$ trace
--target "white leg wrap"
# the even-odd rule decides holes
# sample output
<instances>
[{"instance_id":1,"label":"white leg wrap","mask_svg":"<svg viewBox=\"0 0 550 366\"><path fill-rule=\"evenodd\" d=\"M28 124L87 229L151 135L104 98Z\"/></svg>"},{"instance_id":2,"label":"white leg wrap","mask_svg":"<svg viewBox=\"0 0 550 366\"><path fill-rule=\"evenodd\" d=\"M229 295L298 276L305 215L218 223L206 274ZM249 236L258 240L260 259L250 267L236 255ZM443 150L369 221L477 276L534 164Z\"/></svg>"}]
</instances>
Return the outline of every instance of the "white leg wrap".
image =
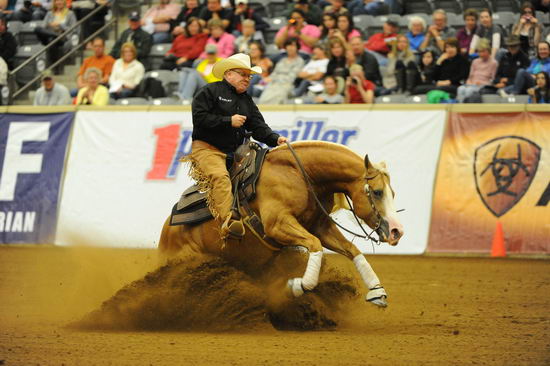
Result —
<instances>
[{"instance_id":1,"label":"white leg wrap","mask_svg":"<svg viewBox=\"0 0 550 366\"><path fill-rule=\"evenodd\" d=\"M317 286L321 266L323 251L319 251L317 252L310 252L306 270L302 279L302 286L304 290L311 290Z\"/></svg>"},{"instance_id":2,"label":"white leg wrap","mask_svg":"<svg viewBox=\"0 0 550 366\"><path fill-rule=\"evenodd\" d=\"M304 291L302 287L302 279L300 278L296 278L292 279L288 279L288 286L291 292L294 297L299 297L304 294Z\"/></svg>"},{"instance_id":3,"label":"white leg wrap","mask_svg":"<svg viewBox=\"0 0 550 366\"><path fill-rule=\"evenodd\" d=\"M371 266L367 261L363 254L360 254L354 257L353 261L356 267L368 289L372 289L381 284L379 279L373 270Z\"/></svg>"}]
</instances>

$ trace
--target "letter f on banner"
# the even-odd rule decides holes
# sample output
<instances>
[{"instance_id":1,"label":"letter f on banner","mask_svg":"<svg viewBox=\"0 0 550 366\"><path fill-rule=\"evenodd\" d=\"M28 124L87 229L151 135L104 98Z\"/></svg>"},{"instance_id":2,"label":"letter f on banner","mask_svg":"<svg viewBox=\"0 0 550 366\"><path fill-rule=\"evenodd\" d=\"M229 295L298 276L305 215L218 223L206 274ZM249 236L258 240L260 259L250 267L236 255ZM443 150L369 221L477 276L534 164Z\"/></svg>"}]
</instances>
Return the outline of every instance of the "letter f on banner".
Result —
<instances>
[{"instance_id":1,"label":"letter f on banner","mask_svg":"<svg viewBox=\"0 0 550 366\"><path fill-rule=\"evenodd\" d=\"M40 173L41 171L43 157L42 154L22 154L23 143L27 141L47 141L49 137L50 122L22 122L20 123L11 123L8 133L4 162L0 179L0 201L10 201L14 200L17 177L19 173Z\"/></svg>"}]
</instances>

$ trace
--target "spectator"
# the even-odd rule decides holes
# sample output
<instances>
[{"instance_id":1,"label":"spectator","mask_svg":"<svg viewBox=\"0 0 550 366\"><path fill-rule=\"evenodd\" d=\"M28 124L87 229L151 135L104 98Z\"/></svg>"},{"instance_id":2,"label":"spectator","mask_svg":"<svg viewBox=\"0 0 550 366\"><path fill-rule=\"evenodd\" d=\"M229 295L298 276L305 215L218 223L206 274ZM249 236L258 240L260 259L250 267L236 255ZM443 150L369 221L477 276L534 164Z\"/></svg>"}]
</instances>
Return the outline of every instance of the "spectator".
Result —
<instances>
[{"instance_id":1,"label":"spectator","mask_svg":"<svg viewBox=\"0 0 550 366\"><path fill-rule=\"evenodd\" d=\"M519 20L512 29L512 34L520 37L521 45L521 49L530 57L534 57L536 53L536 45L540 42L543 30L535 15L535 10L533 6L529 1L522 4L521 13Z\"/></svg>"},{"instance_id":2,"label":"spectator","mask_svg":"<svg viewBox=\"0 0 550 366\"><path fill-rule=\"evenodd\" d=\"M334 32L336 36L341 35L347 43L351 38L361 36L360 32L356 29L355 29L352 17L348 14L341 14L337 16L337 31Z\"/></svg>"},{"instance_id":3,"label":"spectator","mask_svg":"<svg viewBox=\"0 0 550 366\"><path fill-rule=\"evenodd\" d=\"M199 17L202 21L204 26L212 19L220 20L225 31L230 32L234 29L232 29L233 12L231 9L222 7L220 0L207 0L207 6L201 10Z\"/></svg>"},{"instance_id":4,"label":"spectator","mask_svg":"<svg viewBox=\"0 0 550 366\"><path fill-rule=\"evenodd\" d=\"M68 29L75 25L77 21L74 13L68 9L65 0L54 0L52 8L46 15L44 22L45 26L43 27L39 26L35 28L35 33L42 44L47 45ZM65 40L61 40L54 46L48 52L51 64L61 58L63 52L62 49ZM58 67L54 71L59 72Z\"/></svg>"},{"instance_id":5,"label":"spectator","mask_svg":"<svg viewBox=\"0 0 550 366\"><path fill-rule=\"evenodd\" d=\"M152 34L154 44L163 43L170 43L172 39L170 32L171 21L172 23L179 14L181 10L180 5L172 4L170 0L160 0L159 4L152 7L145 13L141 20L141 24L148 33Z\"/></svg>"},{"instance_id":6,"label":"spectator","mask_svg":"<svg viewBox=\"0 0 550 366\"><path fill-rule=\"evenodd\" d=\"M44 19L50 4L50 0L36 0L32 1L16 0L18 1L13 1L14 5L13 10L11 13L8 10L9 16L8 20L20 21L24 23L34 20L40 20Z\"/></svg>"},{"instance_id":7,"label":"spectator","mask_svg":"<svg viewBox=\"0 0 550 366\"><path fill-rule=\"evenodd\" d=\"M244 53L249 54L249 46L252 41L258 41L263 43L263 36L261 32L256 32L255 24L254 20L249 19L245 19L242 23L242 33L235 41L235 53Z\"/></svg>"},{"instance_id":8,"label":"spectator","mask_svg":"<svg viewBox=\"0 0 550 366\"><path fill-rule=\"evenodd\" d=\"M132 42L136 48L137 52L137 58L142 64L146 65L146 59L150 52L153 43L152 36L141 28L141 25L139 12L135 11L130 13L128 22L129 28L123 31L119 38L114 45L110 53L110 54L114 59L118 59L121 54L121 46L128 42Z\"/></svg>"},{"instance_id":9,"label":"spectator","mask_svg":"<svg viewBox=\"0 0 550 366\"><path fill-rule=\"evenodd\" d=\"M82 39L86 39L98 30L105 25L105 17L108 13L109 9L109 5L99 10L82 24ZM75 1L73 0L70 5L76 16L77 20L81 20L97 8L109 3L109 0L79 0Z\"/></svg>"},{"instance_id":10,"label":"spectator","mask_svg":"<svg viewBox=\"0 0 550 366\"><path fill-rule=\"evenodd\" d=\"M550 103L550 78L548 73L544 72L540 72L536 74L536 86L527 90L529 97L529 103Z\"/></svg>"},{"instance_id":11,"label":"spectator","mask_svg":"<svg viewBox=\"0 0 550 366\"><path fill-rule=\"evenodd\" d=\"M382 92L383 87L382 86L382 77L380 71L378 62L374 56L370 53L365 51L364 44L363 40L359 37L354 37L350 40L349 45L355 58L354 62L362 66L366 78L374 83L377 87L376 91L376 95Z\"/></svg>"},{"instance_id":12,"label":"spectator","mask_svg":"<svg viewBox=\"0 0 550 366\"><path fill-rule=\"evenodd\" d=\"M176 68L191 67L193 63L201 54L204 50L206 43L208 39L208 35L203 31L201 21L197 18L189 18L184 28L184 32L175 37L171 48L167 53L160 67L161 69L172 70Z\"/></svg>"},{"instance_id":13,"label":"spectator","mask_svg":"<svg viewBox=\"0 0 550 366\"><path fill-rule=\"evenodd\" d=\"M463 16L465 27L461 28L457 33L457 37L459 44L460 50L463 55L467 55L468 54L473 37L477 30L477 26L478 16L477 10L469 8L465 11Z\"/></svg>"},{"instance_id":14,"label":"spectator","mask_svg":"<svg viewBox=\"0 0 550 366\"><path fill-rule=\"evenodd\" d=\"M298 86L294 89L293 96L297 97L303 95L311 87L316 87L321 91L323 87L321 82L326 73L329 60L326 55L324 48L320 45L315 45L313 48L313 52L311 60L304 66L298 74L299 82Z\"/></svg>"},{"instance_id":15,"label":"spectator","mask_svg":"<svg viewBox=\"0 0 550 366\"><path fill-rule=\"evenodd\" d=\"M344 102L347 103L355 104L359 103L372 104L374 100L374 94L375 84L365 78L363 70L361 66L357 64L350 65L350 74L347 78L344 96Z\"/></svg>"},{"instance_id":16,"label":"spectator","mask_svg":"<svg viewBox=\"0 0 550 366\"><path fill-rule=\"evenodd\" d=\"M191 100L196 92L202 87L208 83L216 82L222 80L215 77L212 73L212 69L215 63L221 59L217 54L217 46L214 44L207 44L205 50L206 54L206 58L197 65L196 69L190 68L184 68L180 74L180 80L178 89L178 93L181 99L186 100Z\"/></svg>"},{"instance_id":17,"label":"spectator","mask_svg":"<svg viewBox=\"0 0 550 366\"><path fill-rule=\"evenodd\" d=\"M514 83L513 94L524 94L528 88L535 86L535 75L542 71L550 74L550 44L544 41L538 43L537 50L537 57L532 60L530 65L527 70L523 69L518 69Z\"/></svg>"},{"instance_id":18,"label":"spectator","mask_svg":"<svg viewBox=\"0 0 550 366\"><path fill-rule=\"evenodd\" d=\"M266 80L267 84L259 100L259 104L280 104L284 102L293 88L293 85L299 71L304 67L304 60L299 56L298 52L300 45L297 38L288 38L284 44L286 50L287 56L283 58L277 63L273 72Z\"/></svg>"},{"instance_id":19,"label":"spectator","mask_svg":"<svg viewBox=\"0 0 550 366\"><path fill-rule=\"evenodd\" d=\"M378 33L373 34L367 41L365 47L368 50L376 57L379 64L384 66L387 64L387 60L386 56L390 51L390 46L391 42L395 40L397 35L398 25L396 21L389 19L383 24L383 31Z\"/></svg>"},{"instance_id":20,"label":"spectator","mask_svg":"<svg viewBox=\"0 0 550 366\"><path fill-rule=\"evenodd\" d=\"M294 9L291 14L288 24L280 29L275 36L275 44L281 49L286 47L286 41L291 38L296 38L299 40L300 50L307 54L311 54L313 45L319 40L320 32L316 26L307 24L305 21L305 15L302 10Z\"/></svg>"},{"instance_id":21,"label":"spectator","mask_svg":"<svg viewBox=\"0 0 550 366\"><path fill-rule=\"evenodd\" d=\"M210 19L208 22L208 28L210 32L210 36L207 41L207 44L215 44L217 47L217 55L222 58L226 58L234 54L235 48L235 37L231 34L225 31L222 21L218 19ZM198 57L202 58L206 58L206 52L204 52Z\"/></svg>"},{"instance_id":22,"label":"spectator","mask_svg":"<svg viewBox=\"0 0 550 366\"><path fill-rule=\"evenodd\" d=\"M349 2L347 7L349 11L353 16L366 14L376 16L386 14L390 11L388 5L384 1L376 0L354 0Z\"/></svg>"},{"instance_id":23,"label":"spectator","mask_svg":"<svg viewBox=\"0 0 550 366\"><path fill-rule=\"evenodd\" d=\"M199 0L185 0L180 12L176 18L170 22L171 27L172 31L172 35L175 37L179 35L184 33L184 28L190 18L199 18L200 13L204 7L199 3Z\"/></svg>"},{"instance_id":24,"label":"spectator","mask_svg":"<svg viewBox=\"0 0 550 366\"><path fill-rule=\"evenodd\" d=\"M478 42L477 49L478 57L471 64L469 76L465 84L460 86L457 90L457 98L458 102L463 103L471 96L478 92L483 87L491 84L491 83L495 77L498 65L497 63L491 55L491 47L488 40L483 39Z\"/></svg>"},{"instance_id":25,"label":"spectator","mask_svg":"<svg viewBox=\"0 0 550 366\"><path fill-rule=\"evenodd\" d=\"M79 89L84 88L87 84L85 81L83 76L88 68L96 68L100 70L102 78L99 82L102 84L107 85L109 80L110 75L115 61L113 57L104 53L105 46L105 42L101 37L96 37L92 42L92 47L95 55L89 57L85 59L79 71L77 79L77 85Z\"/></svg>"},{"instance_id":26,"label":"spectator","mask_svg":"<svg viewBox=\"0 0 550 366\"><path fill-rule=\"evenodd\" d=\"M110 96L115 99L131 97L134 93L135 89L144 77L145 70L143 65L137 60L137 51L133 43L125 43L121 48L121 57L115 61L109 80L110 90Z\"/></svg>"},{"instance_id":27,"label":"spectator","mask_svg":"<svg viewBox=\"0 0 550 366\"><path fill-rule=\"evenodd\" d=\"M388 63L387 72L388 76L385 83L384 82L386 88L396 90L400 93L410 94L414 85L417 74L417 66L415 62L415 56L410 48L408 37L402 34L400 34L392 45L392 50L388 55Z\"/></svg>"},{"instance_id":28,"label":"spectator","mask_svg":"<svg viewBox=\"0 0 550 366\"><path fill-rule=\"evenodd\" d=\"M352 51L349 49L349 45L340 38L336 37L329 38L329 54L330 58L327 66L327 70L326 74L345 79L349 74L349 66L356 61Z\"/></svg>"},{"instance_id":29,"label":"spectator","mask_svg":"<svg viewBox=\"0 0 550 366\"><path fill-rule=\"evenodd\" d=\"M2 92L4 87L8 84L7 80L8 76L8 67L6 63L3 58L0 57L0 106L6 104L6 103L3 99Z\"/></svg>"},{"instance_id":30,"label":"spectator","mask_svg":"<svg viewBox=\"0 0 550 366\"><path fill-rule=\"evenodd\" d=\"M324 77L323 84L324 88L322 93L309 99L314 103L317 104L340 104L344 102L344 98L338 91L338 83L337 79L333 76L328 75Z\"/></svg>"},{"instance_id":31,"label":"spectator","mask_svg":"<svg viewBox=\"0 0 550 366\"><path fill-rule=\"evenodd\" d=\"M506 39L506 45L508 50L503 56L500 61L498 67L494 82L494 86L498 91L501 96L507 96L507 94L513 92L513 83L519 69L526 69L529 67L530 63L529 57L521 50L519 37L515 35L512 35Z\"/></svg>"},{"instance_id":32,"label":"spectator","mask_svg":"<svg viewBox=\"0 0 550 366\"><path fill-rule=\"evenodd\" d=\"M52 72L46 71L42 75L42 86L36 92L34 99L34 106L48 106L67 105L71 105L72 103L69 91L64 85L55 82L52 76Z\"/></svg>"},{"instance_id":33,"label":"spectator","mask_svg":"<svg viewBox=\"0 0 550 366\"><path fill-rule=\"evenodd\" d=\"M436 55L434 51L428 50L423 53L421 57L421 61L419 66L417 75L414 86L412 90L412 95L419 94L423 94L425 90L432 90L435 86L435 69L436 63L435 61Z\"/></svg>"},{"instance_id":34,"label":"spectator","mask_svg":"<svg viewBox=\"0 0 550 366\"><path fill-rule=\"evenodd\" d=\"M252 66L259 66L262 70L262 74L253 74L250 83L248 90L248 94L254 97L258 97L267 83L268 78L273 68L273 62L269 58L265 56L265 48L262 42L256 41L252 41L249 46L249 57L250 57Z\"/></svg>"},{"instance_id":35,"label":"spectator","mask_svg":"<svg viewBox=\"0 0 550 366\"><path fill-rule=\"evenodd\" d=\"M304 12L305 16L305 19L308 24L319 26L321 25L323 16L324 16L323 12L319 6L313 3L308 0L293 0L284 14L285 17L289 18L291 14L294 9L298 9Z\"/></svg>"},{"instance_id":36,"label":"spectator","mask_svg":"<svg viewBox=\"0 0 550 366\"><path fill-rule=\"evenodd\" d=\"M233 14L232 24L232 28L235 34L242 34L243 30L243 21L248 20L254 21L255 27L259 34L268 28L269 28L269 24L263 20L263 18L252 8L248 6L248 0L236 0L236 7Z\"/></svg>"},{"instance_id":37,"label":"spectator","mask_svg":"<svg viewBox=\"0 0 550 366\"><path fill-rule=\"evenodd\" d=\"M337 18L335 14L329 13L325 13L327 14L323 14L322 23L319 27L320 33L320 42L323 44L327 44L330 37L334 36L334 32L337 26Z\"/></svg>"},{"instance_id":38,"label":"spectator","mask_svg":"<svg viewBox=\"0 0 550 366\"><path fill-rule=\"evenodd\" d=\"M424 94L431 90L439 90L447 92L453 96L456 95L457 88L467 77L469 73L469 65L467 59L459 53L458 39L454 38L450 38L445 41L445 52L438 58L436 62L434 75L435 85L416 86L415 93Z\"/></svg>"},{"instance_id":39,"label":"spectator","mask_svg":"<svg viewBox=\"0 0 550 366\"><path fill-rule=\"evenodd\" d=\"M491 56L498 61L502 55L496 55L502 44L504 33L502 29L499 25L493 24L492 15L491 11L488 9L482 9L479 14L480 24L477 30L472 39L470 46L469 54L472 56L477 48L477 44L482 37L488 39L490 44L492 48Z\"/></svg>"},{"instance_id":40,"label":"spectator","mask_svg":"<svg viewBox=\"0 0 550 366\"><path fill-rule=\"evenodd\" d=\"M418 16L411 16L409 20L408 28L409 30L406 35L409 41L410 48L414 51L419 51L424 40L426 36L425 34L426 28L426 23L424 19Z\"/></svg>"},{"instance_id":41,"label":"spectator","mask_svg":"<svg viewBox=\"0 0 550 366\"><path fill-rule=\"evenodd\" d=\"M76 105L85 105L104 106L108 104L109 100L109 92L107 88L99 83L103 78L101 70L95 67L92 67L87 69L84 75L85 86L80 89L76 98Z\"/></svg>"},{"instance_id":42,"label":"spectator","mask_svg":"<svg viewBox=\"0 0 550 366\"><path fill-rule=\"evenodd\" d=\"M331 5L325 6L324 11L324 13L332 13L336 15L347 14L348 10L345 6L345 1L343 0L328 0Z\"/></svg>"},{"instance_id":43,"label":"spectator","mask_svg":"<svg viewBox=\"0 0 550 366\"><path fill-rule=\"evenodd\" d=\"M456 31L452 28L447 25L447 15L444 9L438 9L433 12L432 16L432 20L433 24L429 26L424 40L420 48L421 50L425 50L429 48L438 52L443 52L445 48L445 42L448 38L455 37Z\"/></svg>"},{"instance_id":44,"label":"spectator","mask_svg":"<svg viewBox=\"0 0 550 366\"><path fill-rule=\"evenodd\" d=\"M17 42L15 38L12 33L8 30L6 18L4 16L0 16L0 56L6 63L9 70L13 69L14 65L14 58L17 52Z\"/></svg>"},{"instance_id":45,"label":"spectator","mask_svg":"<svg viewBox=\"0 0 550 366\"><path fill-rule=\"evenodd\" d=\"M536 11L540 11L546 13L548 13L550 10L550 0L533 0L533 4L535 8Z\"/></svg>"}]
</instances>

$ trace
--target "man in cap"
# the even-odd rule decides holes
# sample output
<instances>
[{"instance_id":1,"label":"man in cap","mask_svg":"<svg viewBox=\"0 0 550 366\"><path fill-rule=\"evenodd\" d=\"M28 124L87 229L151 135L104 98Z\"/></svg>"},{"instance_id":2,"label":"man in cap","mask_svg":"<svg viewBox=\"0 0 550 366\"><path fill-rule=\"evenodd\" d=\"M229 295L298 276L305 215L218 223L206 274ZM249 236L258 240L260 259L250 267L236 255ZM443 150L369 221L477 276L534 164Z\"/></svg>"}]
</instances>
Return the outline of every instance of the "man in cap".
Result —
<instances>
[{"instance_id":1,"label":"man in cap","mask_svg":"<svg viewBox=\"0 0 550 366\"><path fill-rule=\"evenodd\" d=\"M500 60L494 81L494 86L498 89L498 93L502 96L506 96L513 91L513 86L516 75L519 69L527 69L530 64L530 60L527 54L520 47L521 42L519 35L510 35L506 40L507 51Z\"/></svg>"},{"instance_id":2,"label":"man in cap","mask_svg":"<svg viewBox=\"0 0 550 366\"><path fill-rule=\"evenodd\" d=\"M283 144L288 140L284 137L279 135L271 130L252 99L246 92L250 82L251 75L262 73L261 68L257 66L251 67L250 59L248 55L240 53L217 62L213 67L212 72L214 76L224 80L217 82L211 83L202 88L193 99L192 108L193 127L191 161L200 174L208 179L211 188L209 195L214 216L221 222L221 236L231 235L237 237L244 235L244 227L237 213L231 211L233 198L229 176L226 163L227 158L232 158L234 152L242 142L245 134L245 130L251 131L253 138L272 147Z\"/></svg>"},{"instance_id":3,"label":"man in cap","mask_svg":"<svg viewBox=\"0 0 550 366\"><path fill-rule=\"evenodd\" d=\"M67 88L63 85L55 82L52 75L51 71L45 71L42 75L42 86L36 92L34 100L34 106L45 106L68 105L72 104L70 94Z\"/></svg>"},{"instance_id":4,"label":"man in cap","mask_svg":"<svg viewBox=\"0 0 550 366\"><path fill-rule=\"evenodd\" d=\"M140 15L138 11L134 11L130 13L128 20L129 28L123 31L121 35L113 47L110 53L111 56L116 59L120 58L121 46L128 42L132 42L136 48L137 52L137 59L143 64L145 64L147 56L149 55L153 42L152 36L141 28Z\"/></svg>"}]
</instances>

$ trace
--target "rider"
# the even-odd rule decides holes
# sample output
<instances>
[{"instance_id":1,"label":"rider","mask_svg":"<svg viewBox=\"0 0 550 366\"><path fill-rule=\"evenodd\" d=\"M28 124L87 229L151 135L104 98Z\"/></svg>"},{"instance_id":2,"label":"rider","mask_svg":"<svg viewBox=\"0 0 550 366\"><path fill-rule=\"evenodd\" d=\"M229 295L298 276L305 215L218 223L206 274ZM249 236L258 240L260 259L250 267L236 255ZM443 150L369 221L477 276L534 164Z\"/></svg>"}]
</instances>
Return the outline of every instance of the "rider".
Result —
<instances>
[{"instance_id":1,"label":"rider","mask_svg":"<svg viewBox=\"0 0 550 366\"><path fill-rule=\"evenodd\" d=\"M213 67L212 72L215 77L224 80L205 85L195 96L192 103L193 135L192 150L190 156L194 169L198 169L198 174L206 177L210 185L209 200L213 214L222 222L222 236L225 237L229 234L239 237L244 235L244 227L238 213L231 211L233 200L230 180L226 162L227 157L232 158L235 151L242 142L245 136L245 129L252 132L252 136L257 140L272 147L283 144L287 141L285 137L273 132L266 122L252 99L246 92L250 82L251 74L261 73L262 69L257 66L251 67L250 59L248 55L240 53L217 62Z\"/></svg>"}]
</instances>

